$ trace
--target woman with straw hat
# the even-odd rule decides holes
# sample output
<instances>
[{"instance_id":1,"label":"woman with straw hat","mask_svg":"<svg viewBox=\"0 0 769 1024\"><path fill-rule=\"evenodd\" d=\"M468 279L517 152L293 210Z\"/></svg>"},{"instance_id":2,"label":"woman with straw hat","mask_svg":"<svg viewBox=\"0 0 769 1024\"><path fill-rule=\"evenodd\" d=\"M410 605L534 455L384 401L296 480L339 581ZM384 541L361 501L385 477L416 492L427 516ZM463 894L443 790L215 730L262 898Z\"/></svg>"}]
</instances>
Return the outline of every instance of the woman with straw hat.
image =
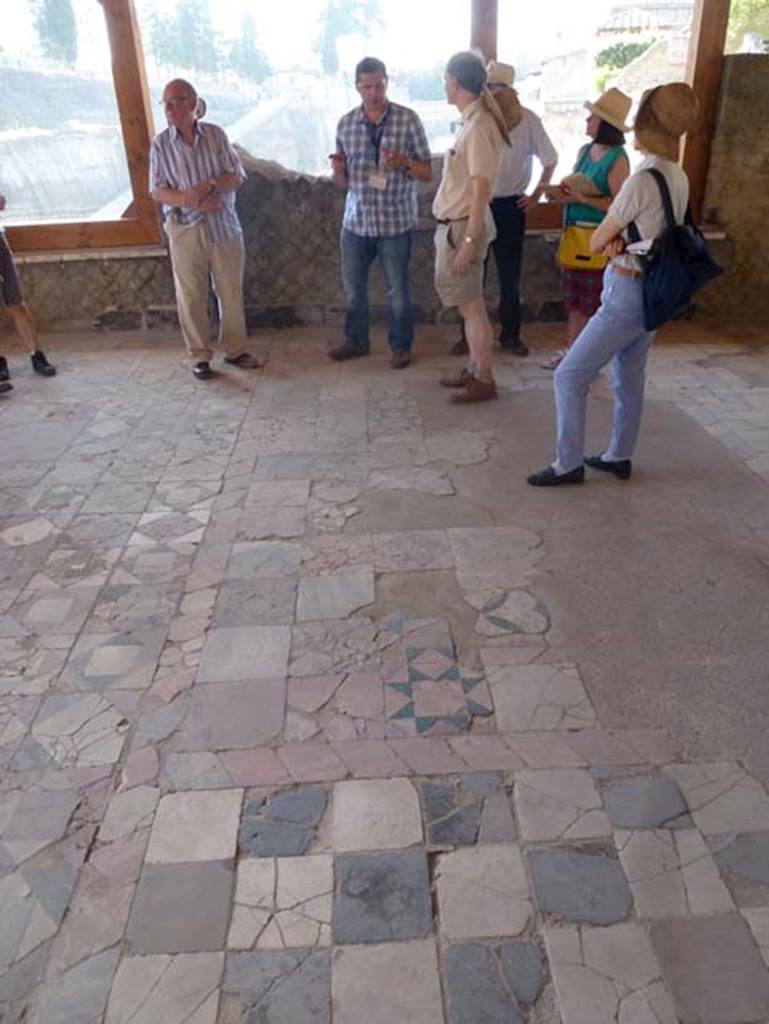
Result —
<instances>
[{"instance_id":1,"label":"woman with straw hat","mask_svg":"<svg viewBox=\"0 0 769 1024\"><path fill-rule=\"evenodd\" d=\"M564 211L564 228L571 226L598 226L631 170L624 146L624 133L629 130L625 122L631 106L631 99L617 88L610 88L594 102L585 101L584 107L590 112L586 122L586 133L592 141L580 149L574 171L581 178L567 176L558 187L548 190L549 200L566 204ZM543 364L546 369L555 369L600 303L603 269L562 267L564 303L568 318L566 346ZM584 178L589 179L592 187L588 190Z\"/></svg>"},{"instance_id":2,"label":"woman with straw hat","mask_svg":"<svg viewBox=\"0 0 769 1024\"><path fill-rule=\"evenodd\" d=\"M557 452L555 462L527 478L534 487L583 483L585 465L625 481L631 476L632 458L639 433L643 403L647 353L656 335L644 326L642 275L639 257L626 251L627 227L633 222L645 243L662 235L667 228L660 186L649 170L661 173L669 191L675 223L683 223L689 201L689 184L685 173L677 162L681 137L695 125L699 103L691 88L685 83L669 83L646 92L642 99L634 126L635 146L645 157L636 172L628 178L589 242L593 252L604 251L611 261L606 269L600 306L556 370L554 377L557 418ZM584 441L587 398L591 382L611 360L614 401L612 432L607 449L599 454L584 458Z\"/></svg>"}]
</instances>

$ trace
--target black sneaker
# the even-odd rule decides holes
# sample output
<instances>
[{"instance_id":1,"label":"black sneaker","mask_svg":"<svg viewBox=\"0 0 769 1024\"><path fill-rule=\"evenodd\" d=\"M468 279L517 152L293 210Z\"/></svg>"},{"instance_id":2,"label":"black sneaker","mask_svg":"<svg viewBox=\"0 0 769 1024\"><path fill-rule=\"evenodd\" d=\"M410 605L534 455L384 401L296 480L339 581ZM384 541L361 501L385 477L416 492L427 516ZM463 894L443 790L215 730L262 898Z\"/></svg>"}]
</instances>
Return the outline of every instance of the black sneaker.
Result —
<instances>
[{"instance_id":1,"label":"black sneaker","mask_svg":"<svg viewBox=\"0 0 769 1024\"><path fill-rule=\"evenodd\" d=\"M201 361L193 365L192 371L196 379L203 380L211 378L214 375L209 362L205 361Z\"/></svg>"},{"instance_id":2,"label":"black sneaker","mask_svg":"<svg viewBox=\"0 0 769 1024\"><path fill-rule=\"evenodd\" d=\"M6 357L0 357L0 383L4 382L8 382L10 379L10 374L8 365Z\"/></svg>"},{"instance_id":3,"label":"black sneaker","mask_svg":"<svg viewBox=\"0 0 769 1024\"><path fill-rule=\"evenodd\" d=\"M55 376L57 371L54 366L50 363L42 350L38 349L31 354L30 358L33 369L36 373L46 376Z\"/></svg>"},{"instance_id":4,"label":"black sneaker","mask_svg":"<svg viewBox=\"0 0 769 1024\"><path fill-rule=\"evenodd\" d=\"M619 479L626 480L630 478L632 471L632 463L630 459L609 461L610 460L603 460L600 455L584 457L584 462L588 467L610 473Z\"/></svg>"}]
</instances>

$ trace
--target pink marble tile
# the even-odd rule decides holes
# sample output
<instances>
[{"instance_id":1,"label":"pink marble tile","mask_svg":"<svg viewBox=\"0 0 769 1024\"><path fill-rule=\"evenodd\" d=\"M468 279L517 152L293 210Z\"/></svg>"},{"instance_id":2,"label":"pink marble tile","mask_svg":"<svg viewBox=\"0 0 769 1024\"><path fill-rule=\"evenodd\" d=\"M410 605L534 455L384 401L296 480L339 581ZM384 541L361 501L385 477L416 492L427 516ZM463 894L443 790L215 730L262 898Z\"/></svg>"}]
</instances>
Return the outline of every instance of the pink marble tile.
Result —
<instances>
[{"instance_id":1,"label":"pink marble tile","mask_svg":"<svg viewBox=\"0 0 769 1024\"><path fill-rule=\"evenodd\" d=\"M254 786L273 785L291 781L289 774L273 750L267 749L255 749L220 752L219 758L235 786Z\"/></svg>"},{"instance_id":2,"label":"pink marble tile","mask_svg":"<svg viewBox=\"0 0 769 1024\"><path fill-rule=\"evenodd\" d=\"M454 752L462 758L471 769L483 771L490 770L518 770L525 767L525 762L506 745L500 737L491 735L487 736L470 736L452 737L448 742Z\"/></svg>"},{"instance_id":3,"label":"pink marble tile","mask_svg":"<svg viewBox=\"0 0 769 1024\"><path fill-rule=\"evenodd\" d=\"M367 777L371 778L396 776L409 774L409 768L394 752L391 745L383 741L371 740L362 740L358 741L346 741L333 744L333 748L339 756L348 766L355 777Z\"/></svg>"},{"instance_id":4,"label":"pink marble tile","mask_svg":"<svg viewBox=\"0 0 769 1024\"><path fill-rule=\"evenodd\" d=\"M278 755L294 780L302 782L311 782L343 779L348 775L348 769L331 747L325 743L291 743L278 748Z\"/></svg>"},{"instance_id":5,"label":"pink marble tile","mask_svg":"<svg viewBox=\"0 0 769 1024\"><path fill-rule=\"evenodd\" d=\"M421 775L444 774L451 772L466 770L466 764L451 749L445 740L437 738L407 738L403 739L390 739L389 745L414 773Z\"/></svg>"},{"instance_id":6,"label":"pink marble tile","mask_svg":"<svg viewBox=\"0 0 769 1024\"><path fill-rule=\"evenodd\" d=\"M123 769L121 787L123 789L128 789L146 783L152 782L156 779L159 768L159 761L157 753L154 747L147 747L141 750L133 751L128 755Z\"/></svg>"}]
</instances>

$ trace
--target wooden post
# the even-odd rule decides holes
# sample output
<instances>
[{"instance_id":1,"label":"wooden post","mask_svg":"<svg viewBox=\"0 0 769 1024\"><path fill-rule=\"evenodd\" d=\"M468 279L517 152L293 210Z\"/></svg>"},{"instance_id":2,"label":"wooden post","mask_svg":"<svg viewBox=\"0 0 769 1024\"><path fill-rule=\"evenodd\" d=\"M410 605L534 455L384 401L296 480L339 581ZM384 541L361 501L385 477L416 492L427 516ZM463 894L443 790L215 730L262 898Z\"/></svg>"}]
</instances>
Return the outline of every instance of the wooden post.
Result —
<instances>
[{"instance_id":1,"label":"wooden post","mask_svg":"<svg viewBox=\"0 0 769 1024\"><path fill-rule=\"evenodd\" d=\"M714 134L730 6L730 0L696 0L687 65L687 80L697 95L700 105L700 114L696 128L685 137L682 164L690 180L691 202L695 219L701 218L706 188L712 138Z\"/></svg>"},{"instance_id":2,"label":"wooden post","mask_svg":"<svg viewBox=\"0 0 769 1024\"><path fill-rule=\"evenodd\" d=\"M472 4L471 19L471 47L478 49L482 52L486 60L496 59L497 53L497 34L498 0L471 0Z\"/></svg>"}]
</instances>

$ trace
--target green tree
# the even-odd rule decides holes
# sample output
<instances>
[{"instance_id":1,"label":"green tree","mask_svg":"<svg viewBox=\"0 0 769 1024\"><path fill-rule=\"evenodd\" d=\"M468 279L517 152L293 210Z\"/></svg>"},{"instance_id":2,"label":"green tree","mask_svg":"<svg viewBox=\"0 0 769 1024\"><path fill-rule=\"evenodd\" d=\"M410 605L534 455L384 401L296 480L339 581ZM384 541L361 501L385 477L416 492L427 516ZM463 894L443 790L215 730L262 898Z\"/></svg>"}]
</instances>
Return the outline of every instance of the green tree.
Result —
<instances>
[{"instance_id":1,"label":"green tree","mask_svg":"<svg viewBox=\"0 0 769 1024\"><path fill-rule=\"evenodd\" d=\"M382 22L382 18L379 0L327 0L322 18L320 38L317 47L324 72L329 75L335 75L339 69L339 63L337 49L337 41L347 35L358 34L369 36L372 25Z\"/></svg>"},{"instance_id":2,"label":"green tree","mask_svg":"<svg viewBox=\"0 0 769 1024\"><path fill-rule=\"evenodd\" d=\"M78 51L78 41L77 24L71 0L34 0L32 10L35 27L43 54L47 57L72 65L76 62Z\"/></svg>"},{"instance_id":3,"label":"green tree","mask_svg":"<svg viewBox=\"0 0 769 1024\"><path fill-rule=\"evenodd\" d=\"M257 46L256 23L252 14L245 12L242 19L240 36L232 42L228 55L230 68L245 78L258 82L269 76L271 69L266 53Z\"/></svg>"},{"instance_id":4,"label":"green tree","mask_svg":"<svg viewBox=\"0 0 769 1024\"><path fill-rule=\"evenodd\" d=\"M769 0L732 0L730 10L728 29L728 44L731 49L739 45L746 33L753 32L765 39L769 38Z\"/></svg>"},{"instance_id":5,"label":"green tree","mask_svg":"<svg viewBox=\"0 0 769 1024\"><path fill-rule=\"evenodd\" d=\"M178 0L172 28L178 55L177 62L180 66L206 72L216 72L220 64L215 34L210 14L209 0Z\"/></svg>"},{"instance_id":6,"label":"green tree","mask_svg":"<svg viewBox=\"0 0 769 1024\"><path fill-rule=\"evenodd\" d=\"M624 67L647 50L653 40L642 42L618 42L600 51L596 56L596 66L618 69Z\"/></svg>"}]
</instances>

